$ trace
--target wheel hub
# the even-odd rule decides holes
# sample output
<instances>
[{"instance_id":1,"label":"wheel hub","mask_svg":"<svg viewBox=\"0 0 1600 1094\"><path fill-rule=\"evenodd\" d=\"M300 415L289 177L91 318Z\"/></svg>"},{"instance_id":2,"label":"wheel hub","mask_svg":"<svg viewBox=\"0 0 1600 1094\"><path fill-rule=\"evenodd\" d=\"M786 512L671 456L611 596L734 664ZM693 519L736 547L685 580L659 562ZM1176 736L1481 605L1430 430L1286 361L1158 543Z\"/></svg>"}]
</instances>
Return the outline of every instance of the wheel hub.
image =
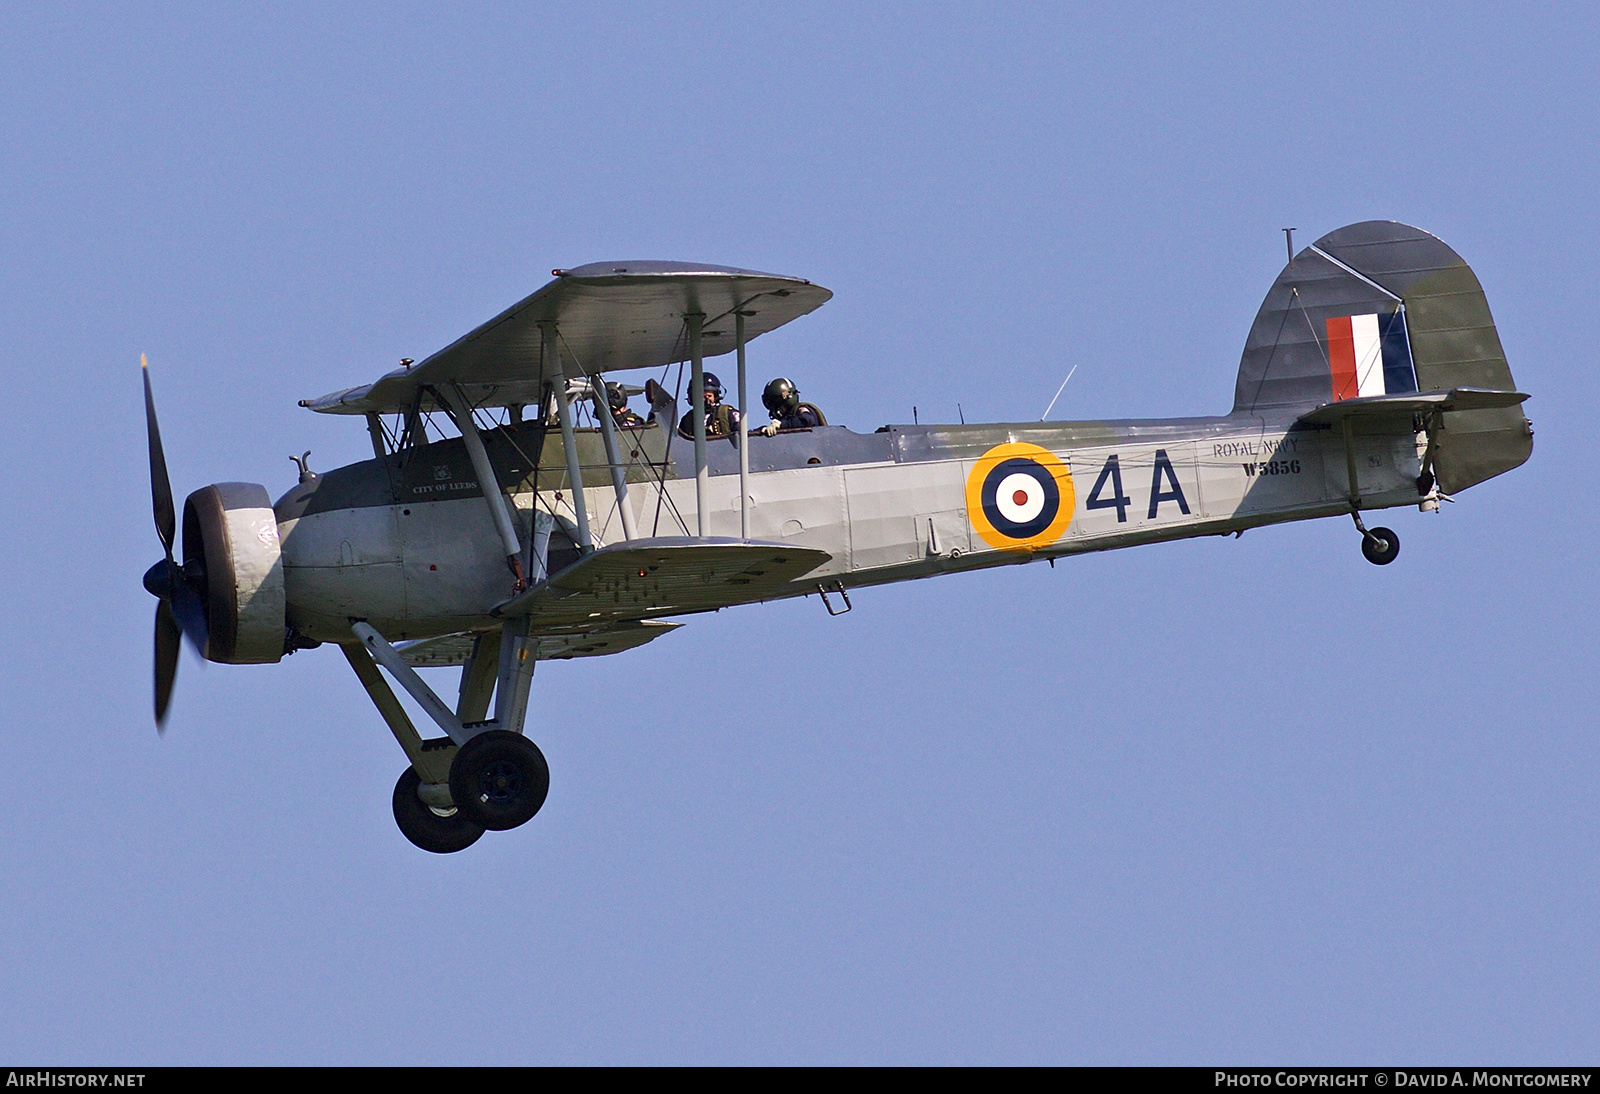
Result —
<instances>
[{"instance_id":1,"label":"wheel hub","mask_svg":"<svg viewBox=\"0 0 1600 1094\"><path fill-rule=\"evenodd\" d=\"M480 779L482 792L480 800L486 803L502 804L512 801L520 795L522 787L522 774L519 766L508 761L501 760L489 764L484 770Z\"/></svg>"},{"instance_id":2,"label":"wheel hub","mask_svg":"<svg viewBox=\"0 0 1600 1094\"><path fill-rule=\"evenodd\" d=\"M488 830L506 830L524 823L540 810L548 791L548 769L543 756L534 744L521 735L499 730L488 730L474 736L463 745L452 761L450 782L453 802L461 806L463 815Z\"/></svg>"}]
</instances>

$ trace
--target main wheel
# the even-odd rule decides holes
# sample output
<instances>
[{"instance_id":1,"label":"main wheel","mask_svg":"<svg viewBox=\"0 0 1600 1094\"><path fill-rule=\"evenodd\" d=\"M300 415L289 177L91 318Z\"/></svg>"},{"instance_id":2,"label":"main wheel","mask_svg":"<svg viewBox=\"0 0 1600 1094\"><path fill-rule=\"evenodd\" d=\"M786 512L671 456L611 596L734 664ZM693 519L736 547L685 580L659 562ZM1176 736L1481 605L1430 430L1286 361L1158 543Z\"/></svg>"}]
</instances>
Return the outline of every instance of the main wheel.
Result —
<instances>
[{"instance_id":1,"label":"main wheel","mask_svg":"<svg viewBox=\"0 0 1600 1094\"><path fill-rule=\"evenodd\" d=\"M476 842L484 832L483 826L470 820L457 808L444 814L423 802L417 794L421 781L414 768L408 767L399 778L393 793L393 811L397 825L408 840L421 849L438 854L451 853L462 850Z\"/></svg>"},{"instance_id":2,"label":"main wheel","mask_svg":"<svg viewBox=\"0 0 1600 1094\"><path fill-rule=\"evenodd\" d=\"M469 820L489 830L507 830L525 823L537 813L545 801L549 786L549 769L543 754L535 744L522 735L503 730L490 730L471 738L458 752L451 765L449 780L453 800Z\"/></svg>"},{"instance_id":3,"label":"main wheel","mask_svg":"<svg viewBox=\"0 0 1600 1094\"><path fill-rule=\"evenodd\" d=\"M1362 542L1362 551L1365 558L1374 565L1387 565L1397 557L1399 550L1399 537L1393 530L1384 527L1372 528Z\"/></svg>"}]
</instances>

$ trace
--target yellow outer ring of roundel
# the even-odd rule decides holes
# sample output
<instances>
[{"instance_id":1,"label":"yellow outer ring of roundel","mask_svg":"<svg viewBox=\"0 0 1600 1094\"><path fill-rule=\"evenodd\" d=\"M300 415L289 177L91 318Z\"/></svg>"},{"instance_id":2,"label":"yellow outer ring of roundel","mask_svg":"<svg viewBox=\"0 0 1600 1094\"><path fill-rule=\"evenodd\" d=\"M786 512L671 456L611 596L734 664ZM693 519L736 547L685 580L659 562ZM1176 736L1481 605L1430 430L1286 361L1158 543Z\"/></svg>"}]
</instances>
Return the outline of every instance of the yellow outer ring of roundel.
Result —
<instances>
[{"instance_id":1,"label":"yellow outer ring of roundel","mask_svg":"<svg viewBox=\"0 0 1600 1094\"><path fill-rule=\"evenodd\" d=\"M1075 512L1075 489L1069 468L1056 456L1045 448L1028 443L1005 443L992 448L977 460L968 476L966 486L966 504L970 522L981 538L992 547L1003 550L1033 550L1053 544L1064 534ZM983 483L990 472L1004 461L1015 458L1027 459L1045 469L1055 481L1060 495L1060 506L1055 518L1042 532L1027 539L1012 538L995 529L983 511L982 500Z\"/></svg>"}]
</instances>

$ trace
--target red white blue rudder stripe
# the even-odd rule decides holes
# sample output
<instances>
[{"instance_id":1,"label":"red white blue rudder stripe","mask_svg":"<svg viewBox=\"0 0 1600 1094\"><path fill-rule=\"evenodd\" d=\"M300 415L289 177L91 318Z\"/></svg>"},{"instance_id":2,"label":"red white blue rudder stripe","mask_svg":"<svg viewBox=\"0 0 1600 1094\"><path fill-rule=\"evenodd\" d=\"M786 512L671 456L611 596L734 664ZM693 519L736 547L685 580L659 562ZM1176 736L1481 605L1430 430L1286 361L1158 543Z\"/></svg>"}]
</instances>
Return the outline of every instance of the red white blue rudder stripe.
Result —
<instances>
[{"instance_id":1,"label":"red white blue rudder stripe","mask_svg":"<svg viewBox=\"0 0 1600 1094\"><path fill-rule=\"evenodd\" d=\"M1417 391L1417 385L1403 309L1386 315L1377 313L1327 318L1326 325L1333 400Z\"/></svg>"}]
</instances>

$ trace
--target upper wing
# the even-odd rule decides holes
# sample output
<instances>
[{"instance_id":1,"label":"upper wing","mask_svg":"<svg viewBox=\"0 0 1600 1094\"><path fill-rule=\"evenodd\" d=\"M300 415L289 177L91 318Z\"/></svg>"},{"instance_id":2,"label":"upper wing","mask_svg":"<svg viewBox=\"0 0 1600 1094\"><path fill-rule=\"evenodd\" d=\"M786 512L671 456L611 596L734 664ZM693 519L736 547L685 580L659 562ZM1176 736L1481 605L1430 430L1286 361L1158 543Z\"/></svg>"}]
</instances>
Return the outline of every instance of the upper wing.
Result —
<instances>
[{"instance_id":1,"label":"upper wing","mask_svg":"<svg viewBox=\"0 0 1600 1094\"><path fill-rule=\"evenodd\" d=\"M712 539L662 538L618 543L587 554L561 572L496 608L495 615L535 617L539 628L705 611L765 599L784 585L807 574L833 557L826 552L792 545Z\"/></svg>"},{"instance_id":2,"label":"upper wing","mask_svg":"<svg viewBox=\"0 0 1600 1094\"><path fill-rule=\"evenodd\" d=\"M717 266L648 261L592 264L563 271L540 290L418 364L390 372L372 384L302 401L301 405L320 412L351 414L408 410L424 387L458 383L474 405L537 404L551 372L542 360L541 322L557 323L564 352L583 374L659 366L689 358L684 315L704 313L702 353L711 358L734 350L734 311L745 312L747 342L823 305L833 293L804 279ZM424 409L434 409L431 399L424 395Z\"/></svg>"}]
</instances>

